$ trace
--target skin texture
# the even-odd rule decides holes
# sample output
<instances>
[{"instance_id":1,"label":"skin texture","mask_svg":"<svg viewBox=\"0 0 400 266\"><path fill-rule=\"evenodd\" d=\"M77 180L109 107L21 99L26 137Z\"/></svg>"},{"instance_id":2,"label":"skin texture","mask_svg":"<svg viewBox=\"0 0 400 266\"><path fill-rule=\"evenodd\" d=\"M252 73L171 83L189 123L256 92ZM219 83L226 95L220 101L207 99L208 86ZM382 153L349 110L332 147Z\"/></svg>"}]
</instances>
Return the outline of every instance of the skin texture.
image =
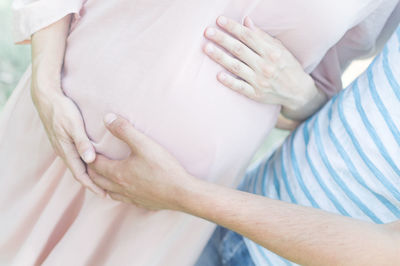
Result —
<instances>
[{"instance_id":1,"label":"skin texture","mask_svg":"<svg viewBox=\"0 0 400 266\"><path fill-rule=\"evenodd\" d=\"M73 102L63 94L61 86L61 72L66 45L66 40L69 30L71 20L71 16L69 15L32 35L32 82L31 91L32 99L51 143L57 155L62 158L77 180L83 185L99 195L104 195L104 191L95 185L89 177L86 170L86 166L82 159L87 163L92 162L95 158L95 150L87 136L81 114L74 102Z\"/></svg>"},{"instance_id":2,"label":"skin texture","mask_svg":"<svg viewBox=\"0 0 400 266\"><path fill-rule=\"evenodd\" d=\"M190 176L170 154L160 146L132 127L127 121L112 114L107 116L105 120L108 128L114 135L127 143L132 151L131 155L123 161L113 161L99 155L95 158L93 148L85 133L83 122L78 109L73 102L63 95L60 83L60 75L65 49L65 42L69 27L70 15L33 35L32 42L33 66L32 97L50 140L57 154L61 156L79 181L99 193L103 191L93 184L88 177L82 158L89 164L88 171L95 184L105 189L113 199L155 210L168 209L185 212L214 222L238 232L277 253L297 263L311 265L396 265L400 260L400 222L384 225L377 225L335 215L318 210L290 204L226 188L202 181ZM223 35L216 34L208 37L213 41L229 51L233 44L241 46L231 50L236 59L215 47L211 51L221 51L221 53L214 53L205 48L210 57L241 78L239 79L219 74L218 79L227 86L255 100L266 103L283 104L283 114L289 118L301 120L308 116L307 112L300 112L304 106L311 106L315 99L320 100L318 90L302 72L296 80L296 86L285 84L289 73L300 73L300 67L292 55L281 50L280 43L261 32L248 20L240 31L236 32L233 21L227 20L226 24L219 21L220 27L238 38L237 40L224 38L213 40ZM269 43L257 51L256 42ZM296 102L292 95L301 95L305 97ZM303 79L305 86L299 91L299 85Z\"/></svg>"},{"instance_id":3,"label":"skin texture","mask_svg":"<svg viewBox=\"0 0 400 266\"><path fill-rule=\"evenodd\" d=\"M98 155L95 161L89 165L89 172L95 183L106 190L113 199L153 210L162 209L169 209L188 213L208 220L237 232L278 254L294 262L304 265L398 265L400 261L400 220L390 224L378 225L333 214L320 210L287 203L227 188L200 180L188 174L166 150L137 130L126 120L113 114L105 116L105 123L110 132L130 146L132 153L130 157L122 161L114 161Z\"/></svg>"},{"instance_id":4,"label":"skin texture","mask_svg":"<svg viewBox=\"0 0 400 266\"><path fill-rule=\"evenodd\" d=\"M284 130L288 130L291 131L297 128L297 127L300 123L299 121L291 120L285 117L281 114L279 114L276 126L276 128Z\"/></svg>"},{"instance_id":5,"label":"skin texture","mask_svg":"<svg viewBox=\"0 0 400 266\"><path fill-rule=\"evenodd\" d=\"M211 58L239 77L238 78L222 73L217 76L218 80L228 87L256 100L266 103L283 105L282 114L278 122L278 127L290 130L294 129L298 124L297 120L302 120L317 110L325 98L316 87L310 76L305 73L300 65L290 53L277 41L253 25L250 19L246 18L244 26L224 17L219 17L217 22L221 29L237 37L236 39L220 30L208 28L205 35L211 41L235 55L236 59L219 49L214 48L214 52L210 52L207 45L204 50ZM86 133L84 123L80 112L75 103L64 95L61 86L60 74L62 68L71 18L70 14L55 23L33 34L32 39L32 98L50 141L56 153L62 158L77 180L97 194L104 196L104 192L92 182L87 173L86 164L91 162L96 158L95 150ZM210 36L210 30L214 31L215 35ZM226 23L220 23L225 19Z\"/></svg>"},{"instance_id":6,"label":"skin texture","mask_svg":"<svg viewBox=\"0 0 400 266\"><path fill-rule=\"evenodd\" d=\"M256 101L267 104L277 104L282 105L282 115L291 120L300 121L304 120L317 111L327 100L326 95L317 88L312 78L307 74L294 56L282 45L280 41L272 37L254 25L250 18L246 17L242 25L233 20L221 16L216 21L219 28L208 27L203 34L210 42L205 45L203 50L210 58L222 66L231 73L220 72L216 78L224 85ZM287 124L284 120L280 122Z\"/></svg>"}]
</instances>

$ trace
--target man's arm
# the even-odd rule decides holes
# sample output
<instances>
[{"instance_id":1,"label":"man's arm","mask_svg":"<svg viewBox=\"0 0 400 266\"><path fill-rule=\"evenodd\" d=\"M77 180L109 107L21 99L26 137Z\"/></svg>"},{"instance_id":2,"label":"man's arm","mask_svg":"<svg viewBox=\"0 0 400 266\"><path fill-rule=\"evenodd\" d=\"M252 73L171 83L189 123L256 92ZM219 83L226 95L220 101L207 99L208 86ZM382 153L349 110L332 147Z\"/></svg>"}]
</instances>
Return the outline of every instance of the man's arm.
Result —
<instances>
[{"instance_id":1,"label":"man's arm","mask_svg":"<svg viewBox=\"0 0 400 266\"><path fill-rule=\"evenodd\" d=\"M400 265L400 222L383 225L378 225L354 219L333 214L316 209L287 203L252 194L234 190L198 180L193 180L181 188L182 193L174 194L180 196L176 200L179 205L178 210L203 218L230 229L254 241L268 249L294 262L305 265Z\"/></svg>"},{"instance_id":2,"label":"man's arm","mask_svg":"<svg viewBox=\"0 0 400 266\"><path fill-rule=\"evenodd\" d=\"M237 232L282 256L299 264L316 265L400 265L400 221L391 224L379 225L337 215L316 209L291 204L244 192L238 191L202 181L188 174L172 156L159 145L132 127L128 121L111 114L105 117L106 125L111 132L130 146L132 153L129 158L122 161L110 160L101 155L97 156L95 162L89 165L89 174L95 183L106 190L114 199L152 209L170 209L184 212L213 222Z\"/></svg>"}]
</instances>

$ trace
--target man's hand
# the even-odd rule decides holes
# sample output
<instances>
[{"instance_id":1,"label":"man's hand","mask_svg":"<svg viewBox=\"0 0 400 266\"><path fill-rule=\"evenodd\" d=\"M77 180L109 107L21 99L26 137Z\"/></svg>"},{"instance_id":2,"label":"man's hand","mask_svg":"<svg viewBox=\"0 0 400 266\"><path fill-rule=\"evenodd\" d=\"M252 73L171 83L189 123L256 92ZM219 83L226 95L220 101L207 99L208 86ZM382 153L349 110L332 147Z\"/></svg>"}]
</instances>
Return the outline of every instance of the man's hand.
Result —
<instances>
[{"instance_id":1,"label":"man's hand","mask_svg":"<svg viewBox=\"0 0 400 266\"><path fill-rule=\"evenodd\" d=\"M106 126L112 134L123 141L128 144L131 150L131 154L126 160L110 160L103 156L98 155L93 163L88 165L89 175L95 183L106 190L111 198L127 203L132 204L154 210L161 209L178 209L178 201L176 200L180 193L180 188L187 182L194 179L183 168L166 150L133 127L128 121L113 114L107 114L104 120Z\"/></svg>"},{"instance_id":2,"label":"man's hand","mask_svg":"<svg viewBox=\"0 0 400 266\"><path fill-rule=\"evenodd\" d=\"M400 261L400 221L391 224L379 225L333 214L320 210L288 203L223 187L197 179L189 175L170 154L159 145L138 131L127 121L114 115L107 115L105 119L106 125L111 132L130 146L132 153L126 160L114 161L98 155L95 161L89 165L89 173L96 184L108 191L113 199L152 209L171 209L181 211L210 221L235 231L283 257L302 265L398 265Z\"/></svg>"}]
</instances>

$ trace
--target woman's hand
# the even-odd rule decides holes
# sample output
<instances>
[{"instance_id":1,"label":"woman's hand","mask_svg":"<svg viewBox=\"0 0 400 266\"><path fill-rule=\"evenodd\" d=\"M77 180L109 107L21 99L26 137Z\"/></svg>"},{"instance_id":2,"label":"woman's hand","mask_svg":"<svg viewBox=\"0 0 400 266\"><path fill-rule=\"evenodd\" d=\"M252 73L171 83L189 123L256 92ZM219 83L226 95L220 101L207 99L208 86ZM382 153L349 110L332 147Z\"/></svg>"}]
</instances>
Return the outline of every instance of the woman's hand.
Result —
<instances>
[{"instance_id":1,"label":"woman's hand","mask_svg":"<svg viewBox=\"0 0 400 266\"><path fill-rule=\"evenodd\" d=\"M206 29L205 36L223 50L211 43L206 44L204 48L205 53L213 60L221 65L235 76L222 72L217 75L217 79L226 86L258 102L269 104L278 104L283 106L282 114L289 119L300 121L305 119L316 111L327 99L325 95L316 86L312 78L305 72L300 64L292 54L277 40L255 26L250 18L246 17L243 25L225 17L218 17L217 24L222 30L210 27Z\"/></svg>"},{"instance_id":2,"label":"woman's hand","mask_svg":"<svg viewBox=\"0 0 400 266\"><path fill-rule=\"evenodd\" d=\"M110 160L103 156L97 155L96 160L92 163L88 165L89 174L95 183L107 191L111 198L120 201L153 210L164 209L180 210L180 202L178 199L183 189L197 180L194 177L190 176L174 157L158 144L137 130L126 120L113 114L108 114L104 119L107 128L112 134L130 146L132 152L128 158L120 161L116 160Z\"/></svg>"},{"instance_id":3,"label":"woman's hand","mask_svg":"<svg viewBox=\"0 0 400 266\"><path fill-rule=\"evenodd\" d=\"M89 163L95 160L95 150L86 134L81 114L77 107L71 100L61 93L51 93L49 89L46 95L40 94L39 90L34 85L32 88L32 98L50 141L57 155L62 158L76 179L86 187L90 189L97 194L104 194L103 190L96 186L88 176L84 162ZM82 163L81 157L84 161Z\"/></svg>"},{"instance_id":4,"label":"woman's hand","mask_svg":"<svg viewBox=\"0 0 400 266\"><path fill-rule=\"evenodd\" d=\"M95 150L87 136L81 114L77 107L72 101L64 95L61 86L61 71L63 63L66 43L66 39L68 35L71 16L67 16L32 35L32 71L31 94L33 102L37 110L50 141L56 153L62 158L77 180L97 194L104 195L104 191L95 185L89 177L87 173L85 165L81 158L87 163L92 162L95 158Z\"/></svg>"}]
</instances>

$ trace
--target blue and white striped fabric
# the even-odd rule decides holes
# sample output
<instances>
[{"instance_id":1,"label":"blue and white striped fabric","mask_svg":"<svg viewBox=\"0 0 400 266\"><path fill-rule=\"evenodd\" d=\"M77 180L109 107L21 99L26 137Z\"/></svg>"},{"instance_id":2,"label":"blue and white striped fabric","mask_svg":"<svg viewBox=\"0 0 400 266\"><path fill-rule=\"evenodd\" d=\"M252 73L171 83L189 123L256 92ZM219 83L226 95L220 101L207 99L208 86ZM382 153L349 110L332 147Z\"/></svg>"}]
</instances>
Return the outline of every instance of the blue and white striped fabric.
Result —
<instances>
[{"instance_id":1,"label":"blue and white striped fabric","mask_svg":"<svg viewBox=\"0 0 400 266\"><path fill-rule=\"evenodd\" d=\"M362 75L346 89L333 98L326 106L300 126L285 142L283 146L251 168L241 186L242 190L293 203L318 208L343 215L374 222L380 224L400 219L400 27L389 41L382 52ZM245 238L246 243L255 265L293 265L291 263Z\"/></svg>"}]
</instances>

